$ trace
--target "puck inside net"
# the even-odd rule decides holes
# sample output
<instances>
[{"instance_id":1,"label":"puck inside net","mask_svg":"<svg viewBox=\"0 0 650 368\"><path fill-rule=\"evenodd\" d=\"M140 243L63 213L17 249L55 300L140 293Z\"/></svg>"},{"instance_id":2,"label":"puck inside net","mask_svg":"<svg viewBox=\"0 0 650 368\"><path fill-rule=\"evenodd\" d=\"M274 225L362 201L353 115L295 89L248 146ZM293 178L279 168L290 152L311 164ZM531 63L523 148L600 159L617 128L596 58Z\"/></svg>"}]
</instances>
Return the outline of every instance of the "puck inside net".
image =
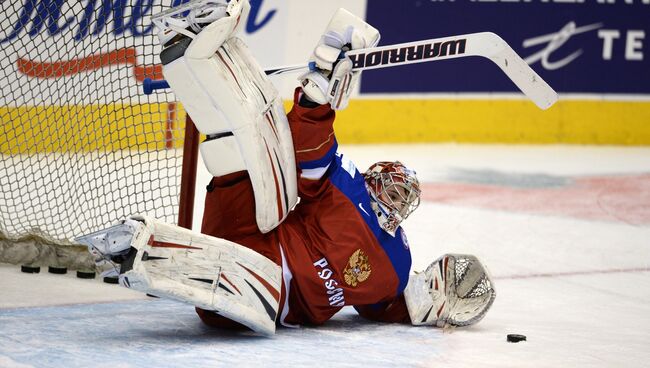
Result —
<instances>
[{"instance_id":1,"label":"puck inside net","mask_svg":"<svg viewBox=\"0 0 650 368\"><path fill-rule=\"evenodd\" d=\"M77 278L86 279L94 279L96 275L97 274L93 271L89 271L79 270L76 272L76 276Z\"/></svg>"},{"instance_id":2,"label":"puck inside net","mask_svg":"<svg viewBox=\"0 0 650 368\"><path fill-rule=\"evenodd\" d=\"M66 267L62 267L50 266L48 268L48 272L54 274L65 274L67 273L67 269Z\"/></svg>"},{"instance_id":3,"label":"puck inside net","mask_svg":"<svg viewBox=\"0 0 650 368\"><path fill-rule=\"evenodd\" d=\"M40 268L39 266L35 266L23 265L21 267L21 272L28 273L40 273Z\"/></svg>"}]
</instances>

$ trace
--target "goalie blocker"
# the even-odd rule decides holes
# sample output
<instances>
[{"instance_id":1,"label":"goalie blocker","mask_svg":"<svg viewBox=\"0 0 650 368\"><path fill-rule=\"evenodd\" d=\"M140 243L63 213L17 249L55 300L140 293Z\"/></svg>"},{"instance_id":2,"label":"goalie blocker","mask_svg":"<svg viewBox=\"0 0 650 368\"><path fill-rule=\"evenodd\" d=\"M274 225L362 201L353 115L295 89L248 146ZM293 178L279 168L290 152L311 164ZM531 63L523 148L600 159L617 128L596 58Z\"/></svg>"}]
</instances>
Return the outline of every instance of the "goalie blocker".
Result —
<instances>
[{"instance_id":1,"label":"goalie blocker","mask_svg":"<svg viewBox=\"0 0 650 368\"><path fill-rule=\"evenodd\" d=\"M281 223L298 201L296 170L292 139L282 102L277 91L242 41L234 36L245 21L251 6L246 0L196 0L154 16L152 20L160 30L159 37L163 50L160 55L163 66L163 74L177 97L183 104L199 131L207 136L200 146L201 155L209 172L215 177L247 169L253 187L257 224L261 232L268 232Z\"/></svg>"},{"instance_id":2,"label":"goalie blocker","mask_svg":"<svg viewBox=\"0 0 650 368\"><path fill-rule=\"evenodd\" d=\"M313 53L310 59L310 71L304 74L300 78L302 89L309 99L321 105L329 103L333 110L341 110L347 107L350 96L359 80L361 71L353 71L353 65L349 58L343 57L346 51L376 46L380 38L379 31L360 18L342 8L334 14Z\"/></svg>"}]
</instances>

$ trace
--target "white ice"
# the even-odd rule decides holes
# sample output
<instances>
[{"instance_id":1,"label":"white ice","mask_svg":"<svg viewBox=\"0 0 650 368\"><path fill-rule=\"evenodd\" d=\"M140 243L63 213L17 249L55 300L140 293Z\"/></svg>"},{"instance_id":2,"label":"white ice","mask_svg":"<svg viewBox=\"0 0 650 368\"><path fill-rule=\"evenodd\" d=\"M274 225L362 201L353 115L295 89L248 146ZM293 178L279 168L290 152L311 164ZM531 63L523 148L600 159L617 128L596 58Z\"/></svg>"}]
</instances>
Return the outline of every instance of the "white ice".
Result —
<instances>
[{"instance_id":1,"label":"white ice","mask_svg":"<svg viewBox=\"0 0 650 368\"><path fill-rule=\"evenodd\" d=\"M527 212L525 207L516 211L425 201L405 225L411 246L416 271L447 251L475 254L490 268L498 293L494 306L482 322L472 327L446 330L374 323L360 319L353 310L346 308L327 324L318 328L282 329L271 339L244 333L216 331L203 326L190 306L148 297L95 280L79 280L72 275L22 274L18 266L0 265L0 367L180 367L259 366L490 367L642 367L650 362L650 222L591 220L570 216L555 208L553 213ZM377 160L399 159L416 169L423 183L450 183L457 172L484 174L523 175L529 178L603 176L650 175L650 148L561 146L424 145L346 146L340 148L362 168ZM629 205L650 207L650 189L626 193ZM526 334L527 341L514 344L505 341L508 333Z\"/></svg>"}]
</instances>

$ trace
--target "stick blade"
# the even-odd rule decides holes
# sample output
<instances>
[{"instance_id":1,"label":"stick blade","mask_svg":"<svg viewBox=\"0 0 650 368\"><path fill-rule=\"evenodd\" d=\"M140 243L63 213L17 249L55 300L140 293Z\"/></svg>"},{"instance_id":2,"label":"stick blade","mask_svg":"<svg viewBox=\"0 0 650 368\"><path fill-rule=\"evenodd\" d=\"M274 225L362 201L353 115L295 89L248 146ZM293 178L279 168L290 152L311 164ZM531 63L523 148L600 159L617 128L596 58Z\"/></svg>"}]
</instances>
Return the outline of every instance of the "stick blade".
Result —
<instances>
[{"instance_id":1,"label":"stick blade","mask_svg":"<svg viewBox=\"0 0 650 368\"><path fill-rule=\"evenodd\" d=\"M472 49L474 55L486 57L496 64L515 84L519 89L541 109L545 110L552 106L558 99L558 95L554 89L547 83L499 36L490 32L484 32L471 35L468 39L472 39L474 47L479 50Z\"/></svg>"},{"instance_id":2,"label":"stick blade","mask_svg":"<svg viewBox=\"0 0 650 368\"><path fill-rule=\"evenodd\" d=\"M512 51L512 53L505 51L492 57L491 60L499 66L510 78L521 91L537 105L540 109L545 110L549 108L558 100L558 93L540 77L528 64Z\"/></svg>"}]
</instances>

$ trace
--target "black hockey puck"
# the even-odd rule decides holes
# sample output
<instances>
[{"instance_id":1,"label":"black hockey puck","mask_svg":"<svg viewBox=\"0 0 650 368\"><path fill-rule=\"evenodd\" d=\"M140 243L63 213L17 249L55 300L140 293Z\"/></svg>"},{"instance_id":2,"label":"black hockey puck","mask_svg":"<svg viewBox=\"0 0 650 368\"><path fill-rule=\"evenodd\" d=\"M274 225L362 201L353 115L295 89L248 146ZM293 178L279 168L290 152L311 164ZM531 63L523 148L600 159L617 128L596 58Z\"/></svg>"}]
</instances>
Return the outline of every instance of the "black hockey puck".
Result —
<instances>
[{"instance_id":1,"label":"black hockey puck","mask_svg":"<svg viewBox=\"0 0 650 368\"><path fill-rule=\"evenodd\" d=\"M79 270L76 272L76 276L77 278L86 279L94 279L96 275L97 274L93 271L89 271Z\"/></svg>"},{"instance_id":2,"label":"black hockey puck","mask_svg":"<svg viewBox=\"0 0 650 368\"><path fill-rule=\"evenodd\" d=\"M522 341L526 341L526 337L525 335L517 334L508 334L507 337L507 341L509 342L516 343Z\"/></svg>"},{"instance_id":3,"label":"black hockey puck","mask_svg":"<svg viewBox=\"0 0 650 368\"><path fill-rule=\"evenodd\" d=\"M108 276L103 278L103 282L110 284L118 284L119 282L119 278L116 276Z\"/></svg>"},{"instance_id":4,"label":"black hockey puck","mask_svg":"<svg viewBox=\"0 0 650 368\"><path fill-rule=\"evenodd\" d=\"M48 268L48 272L54 274L66 274L67 272L67 268L65 267L61 267L49 266Z\"/></svg>"},{"instance_id":5,"label":"black hockey puck","mask_svg":"<svg viewBox=\"0 0 650 368\"><path fill-rule=\"evenodd\" d=\"M154 298L159 298L159 297L152 294L148 294L147 292L146 296Z\"/></svg>"},{"instance_id":6,"label":"black hockey puck","mask_svg":"<svg viewBox=\"0 0 650 368\"><path fill-rule=\"evenodd\" d=\"M40 267L38 266L34 266L22 265L21 268L21 272L28 273L40 273Z\"/></svg>"}]
</instances>

